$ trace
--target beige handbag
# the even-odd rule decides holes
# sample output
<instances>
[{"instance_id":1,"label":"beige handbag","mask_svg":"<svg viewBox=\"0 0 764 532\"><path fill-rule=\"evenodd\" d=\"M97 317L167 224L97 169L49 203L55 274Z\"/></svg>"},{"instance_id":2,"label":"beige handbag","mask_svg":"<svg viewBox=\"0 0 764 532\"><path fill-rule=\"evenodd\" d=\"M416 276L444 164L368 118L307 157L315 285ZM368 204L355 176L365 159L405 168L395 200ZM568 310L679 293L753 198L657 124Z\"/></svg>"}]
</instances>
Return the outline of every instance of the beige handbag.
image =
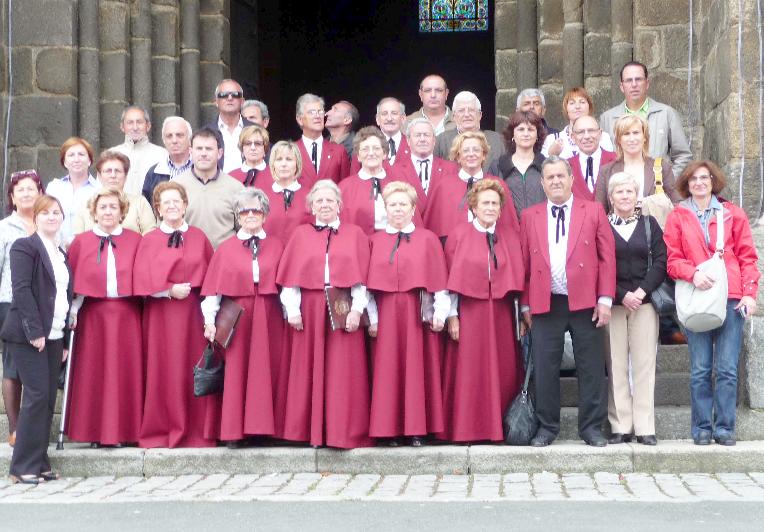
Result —
<instances>
[{"instance_id":1,"label":"beige handbag","mask_svg":"<svg viewBox=\"0 0 764 532\"><path fill-rule=\"evenodd\" d=\"M655 193L642 199L641 206L641 211L642 215L650 215L654 217L662 229L664 229L667 218L674 206L670 199L665 193L663 188L662 163L662 158L659 157L654 160Z\"/></svg>"}]
</instances>

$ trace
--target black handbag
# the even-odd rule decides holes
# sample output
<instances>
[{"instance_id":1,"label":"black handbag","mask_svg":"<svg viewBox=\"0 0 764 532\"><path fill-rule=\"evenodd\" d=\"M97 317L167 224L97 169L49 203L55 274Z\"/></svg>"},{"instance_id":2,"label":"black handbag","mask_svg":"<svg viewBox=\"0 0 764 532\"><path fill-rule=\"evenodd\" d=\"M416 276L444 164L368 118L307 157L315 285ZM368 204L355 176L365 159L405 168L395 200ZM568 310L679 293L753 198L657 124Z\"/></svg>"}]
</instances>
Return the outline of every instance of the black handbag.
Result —
<instances>
[{"instance_id":1,"label":"black handbag","mask_svg":"<svg viewBox=\"0 0 764 532\"><path fill-rule=\"evenodd\" d=\"M504 414L503 418L504 440L507 445L529 445L538 430L538 420L536 416L531 396L528 391L529 382L533 367L532 358L528 357L528 361L526 369L524 382L521 391L512 402ZM526 333L527 342L523 342L523 350L527 349L530 350L530 333Z\"/></svg>"},{"instance_id":2,"label":"black handbag","mask_svg":"<svg viewBox=\"0 0 764 532\"><path fill-rule=\"evenodd\" d=\"M650 300L653 307L659 316L672 316L676 313L675 294L675 285L673 280L667 276L664 280L655 290L650 293ZM648 250L648 271L652 266L651 231L649 216L644 216Z\"/></svg>"},{"instance_id":3,"label":"black handbag","mask_svg":"<svg viewBox=\"0 0 764 532\"><path fill-rule=\"evenodd\" d=\"M223 390L225 364L222 357L218 365L214 365L215 351L212 343L208 342L200 359L193 368L194 382L194 395L197 397L218 393Z\"/></svg>"}]
</instances>

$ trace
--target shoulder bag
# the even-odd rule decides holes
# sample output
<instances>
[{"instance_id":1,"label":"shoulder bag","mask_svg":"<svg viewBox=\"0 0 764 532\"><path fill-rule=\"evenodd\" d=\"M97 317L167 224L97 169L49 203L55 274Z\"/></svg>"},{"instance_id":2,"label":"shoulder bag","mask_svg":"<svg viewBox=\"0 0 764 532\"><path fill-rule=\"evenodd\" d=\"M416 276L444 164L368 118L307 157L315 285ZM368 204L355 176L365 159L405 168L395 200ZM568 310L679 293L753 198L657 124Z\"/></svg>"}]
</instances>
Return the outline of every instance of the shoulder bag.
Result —
<instances>
[{"instance_id":1,"label":"shoulder bag","mask_svg":"<svg viewBox=\"0 0 764 532\"><path fill-rule=\"evenodd\" d=\"M525 374L524 382L520 392L507 409L503 417L504 440L507 445L529 445L531 441L538 429L538 420L535 414L535 410L532 399L528 391L529 382L533 367L532 358L529 358ZM530 331L526 335L528 348L530 345Z\"/></svg>"},{"instance_id":2,"label":"shoulder bag","mask_svg":"<svg viewBox=\"0 0 764 532\"><path fill-rule=\"evenodd\" d=\"M671 316L676 312L675 295L675 284L671 278L667 276L663 282L653 291L649 294L651 303L656 312L660 316ZM648 270L652 269L653 259L651 241L651 225L649 216L644 216L648 250Z\"/></svg>"}]
</instances>

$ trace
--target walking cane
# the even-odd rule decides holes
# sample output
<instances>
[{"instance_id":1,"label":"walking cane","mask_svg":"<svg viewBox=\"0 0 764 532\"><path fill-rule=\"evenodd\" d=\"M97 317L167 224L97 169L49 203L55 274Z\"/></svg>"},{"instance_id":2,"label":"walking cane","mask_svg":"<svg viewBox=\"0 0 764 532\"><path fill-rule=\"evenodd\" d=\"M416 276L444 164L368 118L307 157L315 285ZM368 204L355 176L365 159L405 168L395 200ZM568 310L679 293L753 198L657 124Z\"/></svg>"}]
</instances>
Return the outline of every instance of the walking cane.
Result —
<instances>
[{"instance_id":1,"label":"walking cane","mask_svg":"<svg viewBox=\"0 0 764 532\"><path fill-rule=\"evenodd\" d=\"M73 353L73 347L75 332L73 328L70 333L68 348L68 355L67 359L62 408L60 426L56 450L64 450L63 438L64 440L64 430L67 412L69 390L70 384L71 369Z\"/></svg>"}]
</instances>

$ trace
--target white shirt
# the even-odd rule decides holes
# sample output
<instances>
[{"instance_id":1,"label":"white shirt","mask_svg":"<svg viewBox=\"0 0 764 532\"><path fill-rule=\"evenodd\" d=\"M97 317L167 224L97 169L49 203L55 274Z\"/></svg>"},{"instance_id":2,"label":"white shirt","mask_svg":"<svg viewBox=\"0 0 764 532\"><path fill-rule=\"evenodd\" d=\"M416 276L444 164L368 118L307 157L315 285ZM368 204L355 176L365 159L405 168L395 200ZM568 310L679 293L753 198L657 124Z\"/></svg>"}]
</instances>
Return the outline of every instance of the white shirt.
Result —
<instances>
[{"instance_id":1,"label":"white shirt","mask_svg":"<svg viewBox=\"0 0 764 532\"><path fill-rule=\"evenodd\" d=\"M570 135L570 126L568 125L559 132L559 137L562 141L563 145L562 151L558 156L563 159L567 159L574 156L578 152L578 148ZM599 147L607 151L614 151L614 146L608 133L602 131L600 139ZM548 158L550 145L557 140L553 134L549 134L545 139L541 151L542 155Z\"/></svg>"},{"instance_id":2,"label":"white shirt","mask_svg":"<svg viewBox=\"0 0 764 532\"><path fill-rule=\"evenodd\" d=\"M311 153L312 155L312 146L314 142L317 144L317 151L316 166L315 170L318 174L320 168L323 145L324 138L321 136L314 140L302 135L302 141L307 151L309 164L312 164Z\"/></svg>"},{"instance_id":3,"label":"white shirt","mask_svg":"<svg viewBox=\"0 0 764 532\"><path fill-rule=\"evenodd\" d=\"M470 178L475 179L473 183L482 179L484 175L482 169L477 172L474 176L470 176L467 172L462 169L460 169L458 173L458 177L466 183L468 182ZM474 218L472 211L468 207L467 212L467 221L472 222Z\"/></svg>"},{"instance_id":4,"label":"white shirt","mask_svg":"<svg viewBox=\"0 0 764 532\"><path fill-rule=\"evenodd\" d=\"M47 252L53 268L56 288L53 317L51 328L48 339L54 340L63 338L63 331L66 324L66 320L69 307L69 303L67 297L67 292L69 281L69 272L66 266L65 257L59 248L51 241L41 234L37 233L42 241Z\"/></svg>"},{"instance_id":5,"label":"white shirt","mask_svg":"<svg viewBox=\"0 0 764 532\"><path fill-rule=\"evenodd\" d=\"M389 140L392 139L394 143L395 147L396 155L393 155L391 150L388 155L388 161L390 165L394 164L397 155L400 150L400 148L402 137L400 130L391 136L384 135L389 147Z\"/></svg>"},{"instance_id":6,"label":"white shirt","mask_svg":"<svg viewBox=\"0 0 764 532\"><path fill-rule=\"evenodd\" d=\"M201 303L201 309L204 319L205 325L214 325L223 295L217 294L204 297ZM235 236L240 240L245 241L254 236L262 240L267 236L264 230L261 229L256 235L252 235L241 228ZM252 264L252 275L254 284L259 283L259 265L257 257L253 257Z\"/></svg>"},{"instance_id":7,"label":"white shirt","mask_svg":"<svg viewBox=\"0 0 764 532\"><path fill-rule=\"evenodd\" d=\"M559 240L557 242L557 227L558 219L552 215L552 207L556 205L549 200L547 201L548 235L548 239L551 273L551 290L553 294L564 295L568 295L566 270L567 254L567 246L572 209L573 199L572 194L569 199L558 207L563 207L565 215L564 224L560 227Z\"/></svg>"},{"instance_id":8,"label":"white shirt","mask_svg":"<svg viewBox=\"0 0 764 532\"><path fill-rule=\"evenodd\" d=\"M162 232L168 235L172 234L176 230L163 221L160 223L159 228ZM169 298L170 296L169 289L151 295L152 297L159 298ZM183 233L187 231L189 227L187 222L184 221L182 225L177 229Z\"/></svg>"},{"instance_id":9,"label":"white shirt","mask_svg":"<svg viewBox=\"0 0 764 532\"><path fill-rule=\"evenodd\" d=\"M237 125L232 132L229 132L228 126L224 123L220 115L218 118L218 128L222 136L224 144L223 172L227 174L233 170L240 167L242 159L241 152L238 147L238 143L241 132L243 128L243 119L240 117Z\"/></svg>"},{"instance_id":10,"label":"white shirt","mask_svg":"<svg viewBox=\"0 0 764 532\"><path fill-rule=\"evenodd\" d=\"M376 195L374 202L374 230L383 230L387 225L387 215L385 206L381 191L384 187L384 183L380 182L380 193ZM370 180L375 177L381 181L385 179L386 175L385 169L380 169L380 173L373 176L361 168L358 173L359 178L363 180Z\"/></svg>"},{"instance_id":11,"label":"white shirt","mask_svg":"<svg viewBox=\"0 0 764 532\"><path fill-rule=\"evenodd\" d=\"M54 179L46 186L46 193L58 199L61 204L64 215L64 219L58 236L61 243L64 247L68 247L74 237L73 228L72 224L76 214L81 210L86 208L88 200L92 197L93 193L101 188L101 184L97 179L90 175L86 181L75 192L69 175L60 178Z\"/></svg>"},{"instance_id":12,"label":"white shirt","mask_svg":"<svg viewBox=\"0 0 764 532\"><path fill-rule=\"evenodd\" d=\"M434 158L432 153L427 157L421 158L413 154L413 151L411 154L411 160L416 173L420 175L425 166L424 164L420 164L420 161L427 161L426 170L427 168L427 176L421 175L420 180L424 192L427 193L431 182Z\"/></svg>"},{"instance_id":13,"label":"white shirt","mask_svg":"<svg viewBox=\"0 0 764 532\"><path fill-rule=\"evenodd\" d=\"M602 154L602 150L599 146L591 155L593 162L592 166L594 185L586 179L587 160L589 156L582 152L578 152L578 158L581 170L590 192L594 192L594 187L598 178Z\"/></svg>"},{"instance_id":14,"label":"white shirt","mask_svg":"<svg viewBox=\"0 0 764 532\"><path fill-rule=\"evenodd\" d=\"M288 318L296 317L301 315L300 307L301 301L301 289L298 287L283 287L280 294L280 299L285 309ZM351 287L351 310L362 313L368 304L368 292L365 285L359 283ZM329 258L327 252L325 260L324 279L325 286L330 284ZM328 224L316 220L315 225L322 227L327 225L332 228L338 229L340 225L340 220L338 219Z\"/></svg>"},{"instance_id":15,"label":"white shirt","mask_svg":"<svg viewBox=\"0 0 764 532\"><path fill-rule=\"evenodd\" d=\"M130 162L130 166L124 187L124 192L128 194L141 194L146 174L152 166L168 159L168 154L165 148L149 142L148 136L136 142L135 142L126 135L125 142L110 149L120 152L127 156Z\"/></svg>"}]
</instances>

